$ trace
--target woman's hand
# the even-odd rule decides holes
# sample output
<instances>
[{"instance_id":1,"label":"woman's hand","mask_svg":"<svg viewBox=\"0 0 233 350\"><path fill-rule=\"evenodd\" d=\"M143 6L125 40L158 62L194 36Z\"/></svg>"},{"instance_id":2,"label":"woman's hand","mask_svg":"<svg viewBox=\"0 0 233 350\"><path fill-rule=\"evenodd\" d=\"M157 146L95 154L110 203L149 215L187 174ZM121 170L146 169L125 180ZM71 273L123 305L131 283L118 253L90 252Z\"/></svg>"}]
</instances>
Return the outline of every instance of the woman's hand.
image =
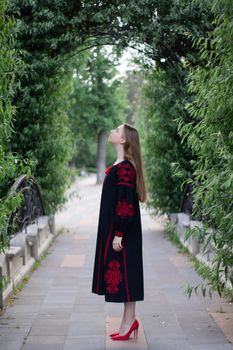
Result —
<instances>
[{"instance_id":1,"label":"woman's hand","mask_svg":"<svg viewBox=\"0 0 233 350\"><path fill-rule=\"evenodd\" d=\"M113 249L116 251L121 251L123 249L122 242L122 238L124 237L114 236L113 243L112 241L113 247Z\"/></svg>"}]
</instances>

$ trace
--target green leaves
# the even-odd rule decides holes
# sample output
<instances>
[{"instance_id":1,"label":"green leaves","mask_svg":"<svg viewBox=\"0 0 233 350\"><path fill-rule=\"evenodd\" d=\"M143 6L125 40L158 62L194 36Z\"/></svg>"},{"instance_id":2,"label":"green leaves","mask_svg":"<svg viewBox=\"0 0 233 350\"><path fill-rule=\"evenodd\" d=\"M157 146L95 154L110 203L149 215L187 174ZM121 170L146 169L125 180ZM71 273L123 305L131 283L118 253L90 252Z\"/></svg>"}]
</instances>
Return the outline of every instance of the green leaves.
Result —
<instances>
[{"instance_id":1,"label":"green leaves","mask_svg":"<svg viewBox=\"0 0 233 350\"><path fill-rule=\"evenodd\" d=\"M144 148L144 153L147 160L146 164L150 197L150 203L156 212L170 213L173 212L179 212L184 180L191 174L191 168L189 162L192 156L187 147L185 140L182 141L178 133L177 115L184 121L185 117L183 105L184 97L183 93L175 79L173 70L162 71L161 68L147 74L144 86L143 102L144 114L142 114L143 120L139 123L142 131L144 140L143 144Z\"/></svg>"},{"instance_id":2,"label":"green leaves","mask_svg":"<svg viewBox=\"0 0 233 350\"><path fill-rule=\"evenodd\" d=\"M13 129L13 119L16 114L16 108L12 103L12 99L14 95L16 87L19 85L15 78L17 71L21 71L23 66L22 62L19 57L19 53L14 46L14 38L16 31L16 25L14 19L6 15L7 1L3 0L0 6L0 82L0 254L9 244L9 240L7 234L7 222L11 211L16 209L20 204L20 200L18 196L12 196L10 193L11 186L17 177L23 173L30 172L30 162L20 160L20 156L11 152L10 145ZM0 279L0 285L5 285L4 279Z\"/></svg>"},{"instance_id":3,"label":"green leaves","mask_svg":"<svg viewBox=\"0 0 233 350\"><path fill-rule=\"evenodd\" d=\"M70 172L67 166L78 147L80 155L85 148L85 134L80 133L76 143L73 137L82 125L89 137L91 127L96 131L108 129L118 121L124 109L124 95L119 84L110 82L114 74L108 62L99 55L99 59L86 60L82 55L85 49L110 43L117 46L116 51L120 51L129 45L137 46L146 59L142 59L142 66L152 69L146 78L144 108L139 112L145 152L150 194L150 205L160 212L179 211L183 184L190 179L194 186L195 205L208 225L214 227L213 241L219 249L224 268L229 260L229 251L223 250L222 241L232 247L232 202L233 144L232 51L233 35L232 14L233 10L232 1L216 0L212 2L196 0L192 2L185 0L164 1L144 0L123 2L118 0L97 2L89 1L82 2L57 0L47 3L36 0L11 0L7 13L15 16L16 22L9 17L2 16L0 41L3 47L7 48L2 54L0 61L0 117L0 149L4 156L9 147L23 159L37 160L32 169L44 192L47 213L53 212L64 202L64 193L68 185ZM0 164L7 174L13 174L15 167L10 173L11 158ZM71 55L76 61L78 79L74 85ZM16 48L21 51L23 67L18 59ZM0 4L1 14L5 13L6 1ZM74 134L69 130L71 120ZM90 150L89 155L93 157L94 152ZM15 131L11 135L12 125ZM218 287L221 292L221 282Z\"/></svg>"},{"instance_id":4,"label":"green leaves","mask_svg":"<svg viewBox=\"0 0 233 350\"><path fill-rule=\"evenodd\" d=\"M187 138L188 145L198 156L194 164L195 168L195 207L201 208L203 219L208 226L214 228L212 233L207 240L214 242L217 254L213 268L215 273L214 279L219 293L225 288L227 280L231 282L229 272L233 265L233 251L224 247L233 247L233 209L231 204L233 200L233 167L232 163L233 157L232 137L233 123L232 115L233 111L232 84L232 58L233 46L232 15L233 7L231 1L227 1L228 6L220 8L215 0L212 9L216 17L214 21L215 27L213 31L209 33L207 38L202 37L194 41L194 46L201 47L201 59L208 63L190 70L191 80L188 91L194 95L193 101L186 105L187 110L197 123L195 127L184 126L179 129ZM225 274L225 281L222 281L222 274L223 270ZM232 13L229 18L228 10Z\"/></svg>"}]
</instances>

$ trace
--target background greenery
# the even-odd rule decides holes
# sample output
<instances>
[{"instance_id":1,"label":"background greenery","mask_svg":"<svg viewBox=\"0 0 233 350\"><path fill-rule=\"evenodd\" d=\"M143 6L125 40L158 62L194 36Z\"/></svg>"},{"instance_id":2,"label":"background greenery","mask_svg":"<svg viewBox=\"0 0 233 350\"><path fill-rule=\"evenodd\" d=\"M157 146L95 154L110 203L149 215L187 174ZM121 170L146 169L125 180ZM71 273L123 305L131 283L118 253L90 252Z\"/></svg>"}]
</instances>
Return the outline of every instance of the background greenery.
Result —
<instances>
[{"instance_id":1,"label":"background greenery","mask_svg":"<svg viewBox=\"0 0 233 350\"><path fill-rule=\"evenodd\" d=\"M10 187L18 176L23 173L28 176L30 175L30 167L33 163L26 159L20 160L17 154L10 151L10 139L13 129L13 123L15 119L16 109L12 102L15 86L20 83L16 79L16 73L23 69L23 63L19 57L19 53L15 48L14 38L17 31L17 26L13 17L4 16L8 2L4 0L0 4L0 48L1 46L0 55L0 214L0 254L9 243L7 236L7 220L10 212L15 210L21 203L21 198L19 194L10 195Z\"/></svg>"},{"instance_id":2,"label":"background greenery","mask_svg":"<svg viewBox=\"0 0 233 350\"><path fill-rule=\"evenodd\" d=\"M81 2L59 0L51 2L11 0L1 2L1 58L0 86L1 92L0 114L1 118L0 136L1 168L1 230L4 231L10 201L6 198L8 189L20 171L34 174L41 187L47 214L54 213L66 202L65 194L74 173L71 166L93 166L97 164L97 175L103 176L105 166L112 162L114 154L108 144L104 146L107 132L123 120L135 123L141 135L150 195L148 205L156 211L168 214L179 211L181 198L185 184L192 182L194 186L194 201L204 223L215 230L207 237L216 247L217 257L214 271L215 281L220 292L224 286L219 282L219 272L223 269L232 281L231 269L233 265L232 248L233 243L232 220L232 192L233 188L232 165L232 19L233 5L230 0L218 0L194 1L182 0L164 1L160 0L118 1L103 1L97 5L90 1ZM137 59L140 68L135 77L128 73L125 79L117 79L114 66L125 47L136 47L140 55ZM101 47L113 44L114 53L111 59Z\"/></svg>"}]
</instances>

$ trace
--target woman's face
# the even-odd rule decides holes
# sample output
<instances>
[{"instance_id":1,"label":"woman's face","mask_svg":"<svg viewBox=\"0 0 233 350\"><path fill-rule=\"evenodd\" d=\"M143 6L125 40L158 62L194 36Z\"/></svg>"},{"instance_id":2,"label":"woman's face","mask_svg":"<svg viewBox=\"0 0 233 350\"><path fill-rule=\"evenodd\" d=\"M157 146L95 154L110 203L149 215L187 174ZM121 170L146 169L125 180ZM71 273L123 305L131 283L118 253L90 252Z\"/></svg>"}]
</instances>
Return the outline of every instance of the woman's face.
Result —
<instances>
[{"instance_id":1,"label":"woman's face","mask_svg":"<svg viewBox=\"0 0 233 350\"><path fill-rule=\"evenodd\" d=\"M124 133L124 126L123 124L111 130L109 134L108 141L111 143L116 144L120 144L125 142Z\"/></svg>"}]
</instances>

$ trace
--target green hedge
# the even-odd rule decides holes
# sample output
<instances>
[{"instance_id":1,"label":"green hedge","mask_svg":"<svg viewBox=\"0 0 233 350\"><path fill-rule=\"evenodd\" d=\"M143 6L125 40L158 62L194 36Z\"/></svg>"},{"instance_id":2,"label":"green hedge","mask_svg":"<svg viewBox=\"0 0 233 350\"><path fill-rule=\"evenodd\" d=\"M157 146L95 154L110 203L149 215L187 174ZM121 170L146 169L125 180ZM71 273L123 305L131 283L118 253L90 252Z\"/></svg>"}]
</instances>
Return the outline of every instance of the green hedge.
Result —
<instances>
[{"instance_id":1,"label":"green hedge","mask_svg":"<svg viewBox=\"0 0 233 350\"><path fill-rule=\"evenodd\" d=\"M233 18L233 4L231 0L214 0L212 6L212 11L215 15L214 24L215 28L206 38L202 37L193 40L194 45L200 50L203 64L195 68L190 67L190 82L188 92L194 96L194 100L185 106L192 116L192 122L182 125L180 131L192 150L198 156L194 164L194 179L189 181L194 185L194 209L198 212L200 207L205 228L212 227L214 233L208 233L204 230L202 234L209 242L214 244L217 253L215 261L213 274L219 293L223 290L225 284L218 279L222 270L233 286L233 165L233 70L232 66L233 56L233 32L232 28Z\"/></svg>"}]
</instances>

